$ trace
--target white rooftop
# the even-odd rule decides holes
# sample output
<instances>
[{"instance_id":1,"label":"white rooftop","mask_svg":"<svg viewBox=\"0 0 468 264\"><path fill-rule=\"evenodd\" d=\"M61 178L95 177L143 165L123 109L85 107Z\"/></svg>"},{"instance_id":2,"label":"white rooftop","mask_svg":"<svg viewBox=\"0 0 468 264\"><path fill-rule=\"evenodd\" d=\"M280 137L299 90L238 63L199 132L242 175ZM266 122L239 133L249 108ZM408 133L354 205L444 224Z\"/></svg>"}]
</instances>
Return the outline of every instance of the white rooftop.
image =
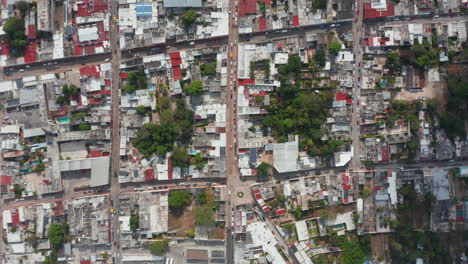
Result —
<instances>
[{"instance_id":1,"label":"white rooftop","mask_svg":"<svg viewBox=\"0 0 468 264\"><path fill-rule=\"evenodd\" d=\"M298 141L292 141L294 142L278 143L273 144L273 165L278 172L281 173L297 171L298 170L298 166L297 162L299 145L298 146Z\"/></svg>"}]
</instances>

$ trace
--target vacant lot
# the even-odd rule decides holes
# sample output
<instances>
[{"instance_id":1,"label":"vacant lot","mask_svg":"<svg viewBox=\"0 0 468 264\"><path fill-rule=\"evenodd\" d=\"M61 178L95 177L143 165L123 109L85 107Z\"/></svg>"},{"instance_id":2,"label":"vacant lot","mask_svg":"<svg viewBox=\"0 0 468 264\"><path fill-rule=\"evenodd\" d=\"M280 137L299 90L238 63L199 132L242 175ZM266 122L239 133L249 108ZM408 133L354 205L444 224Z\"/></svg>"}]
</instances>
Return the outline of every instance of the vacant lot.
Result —
<instances>
[{"instance_id":1,"label":"vacant lot","mask_svg":"<svg viewBox=\"0 0 468 264\"><path fill-rule=\"evenodd\" d=\"M194 205L192 202L192 205L185 210L182 216L178 217L174 216L172 213L169 213L169 232L171 233L175 233L177 237L185 237L187 236L186 232L190 230L195 228L195 219Z\"/></svg>"}]
</instances>

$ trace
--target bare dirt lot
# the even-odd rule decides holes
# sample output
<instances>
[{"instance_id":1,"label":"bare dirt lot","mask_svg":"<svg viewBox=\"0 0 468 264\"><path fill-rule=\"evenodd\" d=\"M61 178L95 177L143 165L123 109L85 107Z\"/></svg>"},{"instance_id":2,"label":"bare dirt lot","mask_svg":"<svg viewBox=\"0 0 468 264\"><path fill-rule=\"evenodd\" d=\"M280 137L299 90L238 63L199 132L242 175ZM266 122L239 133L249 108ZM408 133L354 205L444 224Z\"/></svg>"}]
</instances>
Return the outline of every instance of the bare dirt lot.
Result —
<instances>
[{"instance_id":1,"label":"bare dirt lot","mask_svg":"<svg viewBox=\"0 0 468 264\"><path fill-rule=\"evenodd\" d=\"M410 101L417 100L421 97L426 97L429 99L434 98L438 99L441 104L445 106L446 102L445 100L447 93L447 84L444 79L440 79L440 81L430 81L428 78L426 72L426 79L425 84L423 88L423 91L419 92L411 92L405 89L403 89L397 94L396 99L399 100L406 100Z\"/></svg>"},{"instance_id":2,"label":"bare dirt lot","mask_svg":"<svg viewBox=\"0 0 468 264\"><path fill-rule=\"evenodd\" d=\"M182 216L178 217L175 216L171 213L169 213L169 232L174 233L175 233L177 237L186 237L187 235L187 231L192 230L190 229L195 229L195 216L194 203L192 203L192 205L185 210Z\"/></svg>"},{"instance_id":3,"label":"bare dirt lot","mask_svg":"<svg viewBox=\"0 0 468 264\"><path fill-rule=\"evenodd\" d=\"M389 257L390 256L389 251L388 244L389 246L389 239L388 234L378 234L376 235L372 235L371 237L371 241L372 255L376 257L384 257L385 259Z\"/></svg>"}]
</instances>

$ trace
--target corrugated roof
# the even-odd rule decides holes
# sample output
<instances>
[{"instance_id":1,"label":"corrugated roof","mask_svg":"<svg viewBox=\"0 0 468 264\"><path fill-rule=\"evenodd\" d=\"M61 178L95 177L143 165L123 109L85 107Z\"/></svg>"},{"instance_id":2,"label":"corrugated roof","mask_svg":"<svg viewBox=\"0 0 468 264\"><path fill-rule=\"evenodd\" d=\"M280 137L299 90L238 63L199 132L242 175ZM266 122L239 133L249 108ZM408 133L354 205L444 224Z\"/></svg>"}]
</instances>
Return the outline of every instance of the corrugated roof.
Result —
<instances>
[{"instance_id":1,"label":"corrugated roof","mask_svg":"<svg viewBox=\"0 0 468 264\"><path fill-rule=\"evenodd\" d=\"M201 8L202 6L202 1L200 0L164 0L164 7L167 8L173 8L182 7L182 8L186 7L190 7Z\"/></svg>"},{"instance_id":2,"label":"corrugated roof","mask_svg":"<svg viewBox=\"0 0 468 264\"><path fill-rule=\"evenodd\" d=\"M298 171L297 161L299 146L297 141L292 142L280 143L273 144L273 165L278 172L280 173Z\"/></svg>"}]
</instances>

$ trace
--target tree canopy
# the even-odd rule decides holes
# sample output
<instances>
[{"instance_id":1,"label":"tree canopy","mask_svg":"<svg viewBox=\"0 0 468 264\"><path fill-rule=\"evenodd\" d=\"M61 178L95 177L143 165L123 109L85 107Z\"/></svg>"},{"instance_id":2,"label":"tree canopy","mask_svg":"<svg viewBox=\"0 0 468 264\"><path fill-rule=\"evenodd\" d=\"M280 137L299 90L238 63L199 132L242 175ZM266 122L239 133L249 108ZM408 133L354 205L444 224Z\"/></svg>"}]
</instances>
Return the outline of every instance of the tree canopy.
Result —
<instances>
[{"instance_id":1,"label":"tree canopy","mask_svg":"<svg viewBox=\"0 0 468 264\"><path fill-rule=\"evenodd\" d=\"M81 90L80 88L72 84L72 85L65 84L62 88L62 95L58 96L56 100L57 103L63 105L69 105L71 97L74 97L79 95Z\"/></svg>"},{"instance_id":2,"label":"tree canopy","mask_svg":"<svg viewBox=\"0 0 468 264\"><path fill-rule=\"evenodd\" d=\"M172 150L173 145L177 137L177 126L173 123L162 123L158 125L151 123L145 123L142 128L138 131L137 136L133 141L133 145L137 148L139 152L146 156L151 156L152 154L156 154L160 156L164 156L167 152Z\"/></svg>"},{"instance_id":3,"label":"tree canopy","mask_svg":"<svg viewBox=\"0 0 468 264\"><path fill-rule=\"evenodd\" d=\"M212 227L216 224L215 219L214 215L215 215L216 202L214 200L212 195L208 195L206 192L202 192L197 198L200 204L196 207L195 212L195 223L199 226Z\"/></svg>"},{"instance_id":4,"label":"tree canopy","mask_svg":"<svg viewBox=\"0 0 468 264\"><path fill-rule=\"evenodd\" d=\"M130 218L130 229L134 232L139 229L139 215L132 215Z\"/></svg>"},{"instance_id":5,"label":"tree canopy","mask_svg":"<svg viewBox=\"0 0 468 264\"><path fill-rule=\"evenodd\" d=\"M148 83L146 75L143 71L136 71L132 72L129 72L126 84L124 85L124 89L126 93L132 93L136 91L136 90L147 89L148 85Z\"/></svg>"},{"instance_id":6,"label":"tree canopy","mask_svg":"<svg viewBox=\"0 0 468 264\"><path fill-rule=\"evenodd\" d=\"M256 168L257 170L257 176L260 177L267 177L271 176L271 165L267 163L263 162Z\"/></svg>"},{"instance_id":7,"label":"tree canopy","mask_svg":"<svg viewBox=\"0 0 468 264\"><path fill-rule=\"evenodd\" d=\"M203 168L207 162L205 158L199 153L197 153L194 157L194 161L193 163L195 167L199 170Z\"/></svg>"},{"instance_id":8,"label":"tree canopy","mask_svg":"<svg viewBox=\"0 0 468 264\"><path fill-rule=\"evenodd\" d=\"M27 13L26 12L29 8L29 6L28 2L24 1L18 1L17 3L16 1L16 5L15 3L17 9L21 12L23 16Z\"/></svg>"},{"instance_id":9,"label":"tree canopy","mask_svg":"<svg viewBox=\"0 0 468 264\"><path fill-rule=\"evenodd\" d=\"M192 110L187 109L183 100L181 99L176 101L176 110L172 111L170 107L164 110L170 114L163 118L162 122L159 124L147 123L138 131L137 136L131 143L137 148L139 152L146 156L150 156L154 154L161 156L164 156L167 152L172 151L175 141L185 144L190 141L193 129L192 127L194 119L194 114Z\"/></svg>"},{"instance_id":10,"label":"tree canopy","mask_svg":"<svg viewBox=\"0 0 468 264\"><path fill-rule=\"evenodd\" d=\"M182 168L186 168L190 166L190 156L184 148L178 147L174 149L171 157L173 166Z\"/></svg>"},{"instance_id":11,"label":"tree canopy","mask_svg":"<svg viewBox=\"0 0 468 264\"><path fill-rule=\"evenodd\" d=\"M466 110L468 106L468 76L465 74L450 74L447 79L448 83L448 101L444 110L446 111L441 111L435 110L433 114L439 115L440 119L440 126L444 129L446 133L449 138L453 139L458 136L464 138L466 134L465 127L465 123L468 118L468 114Z\"/></svg>"},{"instance_id":12,"label":"tree canopy","mask_svg":"<svg viewBox=\"0 0 468 264\"><path fill-rule=\"evenodd\" d=\"M47 236L52 247L56 248L57 249L64 243L65 239L66 224L52 223L49 228L48 231Z\"/></svg>"},{"instance_id":13,"label":"tree canopy","mask_svg":"<svg viewBox=\"0 0 468 264\"><path fill-rule=\"evenodd\" d=\"M161 255L165 253L167 251L168 247L168 241L164 239L162 240L160 240L152 242L149 246L150 253L154 255Z\"/></svg>"},{"instance_id":14,"label":"tree canopy","mask_svg":"<svg viewBox=\"0 0 468 264\"><path fill-rule=\"evenodd\" d=\"M11 51L11 55L18 57L23 55L28 42L27 43L25 32L25 23L23 19L15 17L10 17L5 23L3 27L4 30L7 34L4 40L9 44Z\"/></svg>"},{"instance_id":15,"label":"tree canopy","mask_svg":"<svg viewBox=\"0 0 468 264\"><path fill-rule=\"evenodd\" d=\"M190 95L193 96L198 96L202 94L203 88L202 81L198 80L195 80L193 81L185 87L184 91Z\"/></svg>"},{"instance_id":16,"label":"tree canopy","mask_svg":"<svg viewBox=\"0 0 468 264\"><path fill-rule=\"evenodd\" d=\"M182 213L185 208L191 204L191 200L192 196L191 193L188 192L184 190L176 190L170 192L168 202L169 202L169 206L172 212L177 215Z\"/></svg>"},{"instance_id":17,"label":"tree canopy","mask_svg":"<svg viewBox=\"0 0 468 264\"><path fill-rule=\"evenodd\" d=\"M209 63L200 65L201 72L202 76L211 75L215 74L216 72L216 68L217 64L215 60Z\"/></svg>"},{"instance_id":18,"label":"tree canopy","mask_svg":"<svg viewBox=\"0 0 468 264\"><path fill-rule=\"evenodd\" d=\"M320 50L317 50L313 57L313 58L318 66L323 67L325 66L327 60L325 52L323 49L318 49Z\"/></svg>"},{"instance_id":19,"label":"tree canopy","mask_svg":"<svg viewBox=\"0 0 468 264\"><path fill-rule=\"evenodd\" d=\"M143 106L137 106L136 109L137 114L144 116L148 112L148 108Z\"/></svg>"},{"instance_id":20,"label":"tree canopy","mask_svg":"<svg viewBox=\"0 0 468 264\"><path fill-rule=\"evenodd\" d=\"M328 44L330 45L329 46L328 48L331 53L336 55L340 51L342 47L341 43L337 42L332 42Z\"/></svg>"},{"instance_id":21,"label":"tree canopy","mask_svg":"<svg viewBox=\"0 0 468 264\"><path fill-rule=\"evenodd\" d=\"M182 21L185 26L188 27L194 23L196 21L197 15L196 11L193 9L188 9L182 16Z\"/></svg>"}]
</instances>

